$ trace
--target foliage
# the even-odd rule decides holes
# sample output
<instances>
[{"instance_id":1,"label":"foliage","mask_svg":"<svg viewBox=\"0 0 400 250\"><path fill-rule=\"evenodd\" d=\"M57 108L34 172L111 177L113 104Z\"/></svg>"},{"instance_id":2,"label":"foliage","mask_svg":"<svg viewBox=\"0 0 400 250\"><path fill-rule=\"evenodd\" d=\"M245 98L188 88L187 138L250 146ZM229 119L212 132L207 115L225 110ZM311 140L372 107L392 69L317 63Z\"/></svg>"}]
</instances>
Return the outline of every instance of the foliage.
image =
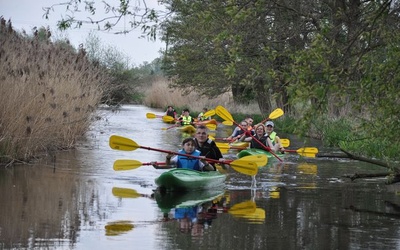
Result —
<instances>
[{"instance_id":1,"label":"foliage","mask_svg":"<svg viewBox=\"0 0 400 250\"><path fill-rule=\"evenodd\" d=\"M330 145L350 147L349 141L362 141L367 133L373 138L381 138L382 144L390 147L390 141L397 141L394 132L400 128L399 93L399 28L400 1L354 1L324 0L320 1L292 0L269 1L265 0L221 0L199 1L165 0L161 1L170 15L164 18L155 11L152 21L157 20L157 28L161 27L162 35L168 46L164 59L164 69L172 80L171 87L182 87L187 92L196 90L204 95L212 97L228 91L232 92L236 101L246 101L253 98L257 101L262 113L270 113L275 106L283 108L287 114L298 120L295 133L304 136L316 133ZM120 1L119 16L129 15L136 18L135 13L127 11L128 2ZM340 121L348 127L332 126L336 121ZM345 131L340 134L334 135L327 131ZM386 157L386 152L379 152L379 156ZM346 139L344 132L352 131ZM344 138L340 143L338 138Z\"/></svg>"}]
</instances>

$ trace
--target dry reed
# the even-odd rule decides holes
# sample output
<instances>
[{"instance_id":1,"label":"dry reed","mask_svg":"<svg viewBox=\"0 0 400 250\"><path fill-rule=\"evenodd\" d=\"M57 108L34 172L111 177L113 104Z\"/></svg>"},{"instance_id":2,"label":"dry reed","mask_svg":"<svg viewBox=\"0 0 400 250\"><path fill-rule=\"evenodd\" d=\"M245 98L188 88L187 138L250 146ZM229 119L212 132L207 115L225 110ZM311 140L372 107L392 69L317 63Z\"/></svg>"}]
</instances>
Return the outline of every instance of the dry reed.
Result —
<instances>
[{"instance_id":1,"label":"dry reed","mask_svg":"<svg viewBox=\"0 0 400 250\"><path fill-rule=\"evenodd\" d=\"M199 95L196 91L192 91L190 94L184 95L182 90L176 89L172 89L168 87L168 80L162 77L158 77L143 90L145 94L144 105L157 108L165 108L169 105L176 107L186 107L195 112L201 112L202 108L206 107L212 109L219 105L223 106L233 113L252 114L260 114L259 108L256 102L247 105L237 104L233 101L232 93L225 93L215 98L211 99L207 97Z\"/></svg>"},{"instance_id":2,"label":"dry reed","mask_svg":"<svg viewBox=\"0 0 400 250\"><path fill-rule=\"evenodd\" d=\"M2 19L0 29L0 94L1 98L0 113L0 161L27 160L43 151L73 147L75 141L87 131L91 116L99 102L102 94L102 87L106 79L104 73L99 69L93 66L86 58L82 49L77 53L69 46L39 40L38 35L30 38L13 31L11 23Z\"/></svg>"}]
</instances>

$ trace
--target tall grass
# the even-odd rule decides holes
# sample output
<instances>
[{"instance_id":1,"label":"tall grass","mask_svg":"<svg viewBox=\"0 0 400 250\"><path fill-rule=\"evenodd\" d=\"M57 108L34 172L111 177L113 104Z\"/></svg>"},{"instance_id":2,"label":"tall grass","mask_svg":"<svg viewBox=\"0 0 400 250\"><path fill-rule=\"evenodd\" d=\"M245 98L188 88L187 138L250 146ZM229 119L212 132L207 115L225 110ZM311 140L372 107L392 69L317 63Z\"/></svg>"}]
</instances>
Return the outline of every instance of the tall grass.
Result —
<instances>
[{"instance_id":1,"label":"tall grass","mask_svg":"<svg viewBox=\"0 0 400 250\"><path fill-rule=\"evenodd\" d=\"M211 99L204 96L200 96L196 91L192 91L189 95L185 95L184 92L178 89L172 89L168 87L168 80L162 77L157 77L150 84L141 90L145 93L144 105L156 108L165 108L169 105L176 107L182 107L189 108L191 112L195 112L199 113L205 107L209 109L212 109L219 105L223 106L232 113L253 114L260 114L259 108L256 102L245 105L234 103L231 93L225 93L215 98Z\"/></svg>"},{"instance_id":2,"label":"tall grass","mask_svg":"<svg viewBox=\"0 0 400 250\"><path fill-rule=\"evenodd\" d=\"M93 65L86 59L84 51L75 52L71 47L64 43L52 43L47 40L41 42L37 35L32 37L24 36L14 31L10 22L6 23L2 18L0 28L0 161L5 162L16 160L27 160L40 153L52 149L70 148L74 146L75 141L87 131L91 116L99 102L102 94L102 87L107 78L103 71Z\"/></svg>"}]
</instances>

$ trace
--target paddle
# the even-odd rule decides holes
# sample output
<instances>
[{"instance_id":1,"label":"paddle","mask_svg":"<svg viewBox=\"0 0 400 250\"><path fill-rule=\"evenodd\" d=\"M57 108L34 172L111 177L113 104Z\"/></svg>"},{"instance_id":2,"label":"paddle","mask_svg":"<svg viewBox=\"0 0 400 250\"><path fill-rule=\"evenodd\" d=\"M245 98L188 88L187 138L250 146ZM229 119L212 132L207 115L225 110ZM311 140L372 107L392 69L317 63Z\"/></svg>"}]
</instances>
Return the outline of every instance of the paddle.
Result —
<instances>
[{"instance_id":1,"label":"paddle","mask_svg":"<svg viewBox=\"0 0 400 250\"><path fill-rule=\"evenodd\" d=\"M268 118L266 118L259 123L263 123L262 124L269 120L275 119L283 115L284 113L284 111L282 109L278 108L276 109L272 112L271 113Z\"/></svg>"},{"instance_id":2,"label":"paddle","mask_svg":"<svg viewBox=\"0 0 400 250\"><path fill-rule=\"evenodd\" d=\"M296 153L302 156L306 157L315 158L317 153L318 153L318 149L314 147L303 147L305 148L300 148L296 150L293 150L285 149L284 152L295 153Z\"/></svg>"},{"instance_id":3,"label":"paddle","mask_svg":"<svg viewBox=\"0 0 400 250\"><path fill-rule=\"evenodd\" d=\"M162 118L163 121L167 123L175 121L175 119L173 117L166 115L163 116L154 114L152 113L146 113L146 117L149 119L160 118Z\"/></svg>"},{"instance_id":4,"label":"paddle","mask_svg":"<svg viewBox=\"0 0 400 250\"><path fill-rule=\"evenodd\" d=\"M176 127L180 126L180 124L178 123L176 124L175 124L166 128L161 128L161 130L168 130L173 128Z\"/></svg>"},{"instance_id":5,"label":"paddle","mask_svg":"<svg viewBox=\"0 0 400 250\"><path fill-rule=\"evenodd\" d=\"M116 171L123 171L136 169L142 166L154 165L151 163L143 163L137 160L124 159L120 159L115 161L113 165L113 169ZM264 155L250 155L252 156L248 156L241 158L242 160L250 162L253 162L259 167L265 166L268 162L268 158ZM238 163L234 160L227 160L223 161L226 162L223 164L232 164ZM159 165L166 164L167 163L160 162L156 162L156 165L161 164Z\"/></svg>"},{"instance_id":6,"label":"paddle","mask_svg":"<svg viewBox=\"0 0 400 250\"><path fill-rule=\"evenodd\" d=\"M137 192L136 190L127 188L123 188L113 187L112 190L112 194L117 197L124 198L135 198L144 197L148 197L148 195L144 195Z\"/></svg>"},{"instance_id":7,"label":"paddle","mask_svg":"<svg viewBox=\"0 0 400 250\"><path fill-rule=\"evenodd\" d=\"M243 147L233 146L228 143L220 142L216 142L218 148L219 147L221 149L237 149L242 150L240 149L245 149L248 147ZM290 140L288 139L280 139L281 145L284 147L288 147L290 144ZM211 136L208 137L212 140L216 139L218 139Z\"/></svg>"},{"instance_id":8,"label":"paddle","mask_svg":"<svg viewBox=\"0 0 400 250\"><path fill-rule=\"evenodd\" d=\"M235 122L232 116L225 108L221 106L217 106L216 108L216 112L218 116L225 120L231 121L240 128L244 131L246 131L245 133L249 132L247 131L241 127L238 123ZM275 157L280 161L282 162L283 160L276 155L270 148L266 146L262 143L250 133L249 134L252 138L254 140L261 145L264 149L268 151Z\"/></svg>"},{"instance_id":9,"label":"paddle","mask_svg":"<svg viewBox=\"0 0 400 250\"><path fill-rule=\"evenodd\" d=\"M223 164L228 164L235 170L241 173L248 175L256 175L258 171L258 167L256 163L242 158L231 162L218 160L185 154L177 152L159 149L149 147L141 146L132 140L131 139L116 135L112 135L109 140L109 144L112 149L127 151L131 151L135 150L139 148L156 151L171 154L184 156L204 160L210 162L218 163Z\"/></svg>"}]
</instances>

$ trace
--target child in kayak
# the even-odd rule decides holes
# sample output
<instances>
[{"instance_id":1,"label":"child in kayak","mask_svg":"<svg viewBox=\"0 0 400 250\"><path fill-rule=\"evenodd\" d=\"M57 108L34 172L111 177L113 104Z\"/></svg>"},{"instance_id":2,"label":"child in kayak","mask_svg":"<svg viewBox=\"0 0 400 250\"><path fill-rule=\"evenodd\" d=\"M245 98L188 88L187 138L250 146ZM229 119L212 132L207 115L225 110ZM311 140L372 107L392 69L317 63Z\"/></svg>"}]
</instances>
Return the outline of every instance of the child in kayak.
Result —
<instances>
[{"instance_id":1,"label":"child in kayak","mask_svg":"<svg viewBox=\"0 0 400 250\"><path fill-rule=\"evenodd\" d=\"M265 136L267 136L267 140L266 143L269 148L274 152L284 152L284 149L282 145L281 147L280 139L277 135L275 131L273 131L274 129L274 123L271 121L267 121L265 125L266 125L266 132Z\"/></svg>"},{"instance_id":2,"label":"child in kayak","mask_svg":"<svg viewBox=\"0 0 400 250\"><path fill-rule=\"evenodd\" d=\"M205 161L196 157L200 157L200 151L196 150L196 146L194 138L190 137L184 139L182 143L183 148L177 152L181 154L191 155L189 156L177 155L168 154L166 157L166 165L174 165L178 168L190 169L200 171L213 171L214 167ZM190 156L194 156L195 157L190 157Z\"/></svg>"}]
</instances>

